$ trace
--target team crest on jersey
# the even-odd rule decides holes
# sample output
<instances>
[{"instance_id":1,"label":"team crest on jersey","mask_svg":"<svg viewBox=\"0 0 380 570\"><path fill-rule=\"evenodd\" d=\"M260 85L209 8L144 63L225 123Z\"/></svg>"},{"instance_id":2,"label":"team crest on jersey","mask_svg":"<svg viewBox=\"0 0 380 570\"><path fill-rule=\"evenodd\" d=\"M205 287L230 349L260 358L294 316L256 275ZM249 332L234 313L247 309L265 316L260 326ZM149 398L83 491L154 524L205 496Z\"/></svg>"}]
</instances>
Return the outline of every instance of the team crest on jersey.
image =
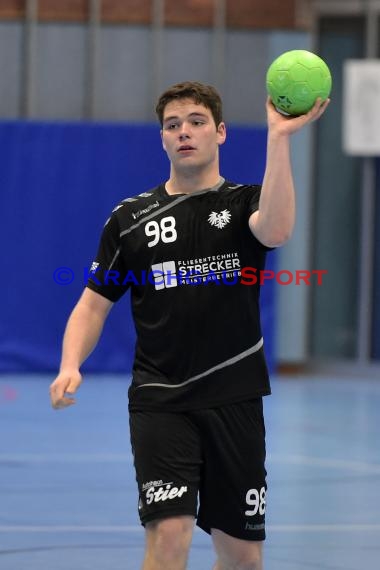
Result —
<instances>
[{"instance_id":1,"label":"team crest on jersey","mask_svg":"<svg viewBox=\"0 0 380 570\"><path fill-rule=\"evenodd\" d=\"M218 213L213 211L211 212L208 218L208 222L213 226L219 228L217 229L222 229L230 222L231 218L231 213L226 209Z\"/></svg>"}]
</instances>

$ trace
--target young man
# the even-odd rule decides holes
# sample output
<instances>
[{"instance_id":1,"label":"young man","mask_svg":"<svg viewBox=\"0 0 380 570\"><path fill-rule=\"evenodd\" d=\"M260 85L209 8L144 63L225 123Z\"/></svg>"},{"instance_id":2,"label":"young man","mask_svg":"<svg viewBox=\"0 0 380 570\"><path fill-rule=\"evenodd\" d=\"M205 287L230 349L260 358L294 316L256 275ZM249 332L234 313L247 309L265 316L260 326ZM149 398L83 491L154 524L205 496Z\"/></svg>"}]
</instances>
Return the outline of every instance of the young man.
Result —
<instances>
[{"instance_id":1,"label":"young man","mask_svg":"<svg viewBox=\"0 0 380 570\"><path fill-rule=\"evenodd\" d=\"M266 104L268 123L267 165L262 186L238 184L226 181L220 176L218 148L227 139L220 97L213 87L194 82L172 86L158 99L157 112L161 125L162 143L170 161L170 179L151 191L125 200L115 208L104 229L92 276L69 320L64 337L62 361L59 374L51 386L52 406L58 409L74 404L73 396L81 382L80 366L96 345L106 318L113 304L131 286L132 308L137 334L136 351L129 397L131 439L139 493L139 513L146 532L146 548L143 570L185 570L195 519L200 527L211 534L217 558L214 570L262 570L262 542L265 537L265 431L262 410L262 397L270 393L261 333L258 302L259 286L244 286L238 276L245 265L263 270L267 249L283 244L289 237L294 224L295 202L289 151L289 138L291 134L321 116L328 104L318 101L308 114L297 117L286 117L278 113L269 99Z\"/></svg>"}]
</instances>

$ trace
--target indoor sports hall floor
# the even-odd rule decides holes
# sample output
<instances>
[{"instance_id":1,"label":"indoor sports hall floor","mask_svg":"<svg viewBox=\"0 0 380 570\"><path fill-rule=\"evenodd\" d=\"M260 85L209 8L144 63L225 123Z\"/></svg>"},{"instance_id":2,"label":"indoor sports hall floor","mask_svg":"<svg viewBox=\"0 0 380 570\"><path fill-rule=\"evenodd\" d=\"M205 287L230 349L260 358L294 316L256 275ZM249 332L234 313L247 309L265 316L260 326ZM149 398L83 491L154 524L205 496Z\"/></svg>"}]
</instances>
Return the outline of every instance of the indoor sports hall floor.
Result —
<instances>
[{"instance_id":1,"label":"indoor sports hall floor","mask_svg":"<svg viewBox=\"0 0 380 570\"><path fill-rule=\"evenodd\" d=\"M143 552L143 533L138 521L136 491L129 445L126 398L127 382L119 377L86 377L77 405L64 411L54 411L49 407L48 396L49 377L0 376L0 570L139 570ZM268 537L265 547L265 570L378 570L380 566L380 378L300 378L273 379L273 395L265 400L268 441L268 492L267 523ZM188 570L210 570L214 559L209 537L200 531L195 531Z\"/></svg>"}]
</instances>

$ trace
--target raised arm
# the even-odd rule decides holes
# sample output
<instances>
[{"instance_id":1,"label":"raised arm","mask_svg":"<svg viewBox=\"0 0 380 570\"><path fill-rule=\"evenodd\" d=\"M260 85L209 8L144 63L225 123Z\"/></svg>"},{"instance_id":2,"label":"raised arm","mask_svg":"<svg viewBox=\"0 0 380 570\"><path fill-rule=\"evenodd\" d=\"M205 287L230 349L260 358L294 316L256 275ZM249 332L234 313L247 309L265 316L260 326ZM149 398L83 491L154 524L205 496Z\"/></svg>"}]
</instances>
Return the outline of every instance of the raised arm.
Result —
<instances>
[{"instance_id":1,"label":"raised arm","mask_svg":"<svg viewBox=\"0 0 380 570\"><path fill-rule=\"evenodd\" d=\"M67 407L75 403L75 399L71 395L75 393L82 381L80 370L81 365L94 349L99 339L104 323L113 304L110 300L87 288L86 288L71 314L67 324L64 336L60 372L50 387L50 395L53 408L58 409Z\"/></svg>"},{"instance_id":2,"label":"raised arm","mask_svg":"<svg viewBox=\"0 0 380 570\"><path fill-rule=\"evenodd\" d=\"M306 125L318 119L323 114L329 103L329 99L322 103L319 99L307 114L296 117L285 116L278 112L269 98L266 103L268 130L266 166L258 210L250 216L249 225L252 232L264 245L271 247L282 245L290 238L293 229L295 218L295 196L290 155L290 136Z\"/></svg>"}]
</instances>

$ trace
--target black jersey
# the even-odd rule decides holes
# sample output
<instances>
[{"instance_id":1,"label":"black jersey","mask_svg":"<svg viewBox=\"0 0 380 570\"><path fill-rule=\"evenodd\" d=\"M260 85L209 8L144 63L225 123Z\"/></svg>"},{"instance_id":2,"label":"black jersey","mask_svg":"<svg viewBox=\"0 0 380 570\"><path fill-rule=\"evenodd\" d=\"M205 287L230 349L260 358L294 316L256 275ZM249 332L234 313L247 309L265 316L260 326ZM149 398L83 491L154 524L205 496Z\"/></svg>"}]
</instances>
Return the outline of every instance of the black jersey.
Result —
<instances>
[{"instance_id":1,"label":"black jersey","mask_svg":"<svg viewBox=\"0 0 380 570\"><path fill-rule=\"evenodd\" d=\"M241 270L248 266L260 272L264 267L267 249L253 235L248 226L248 218L258 207L261 186L235 184L224 180L216 187L191 194L168 195L163 184L148 192L123 200L113 211L104 228L97 256L92 266L87 286L115 303L130 287L132 310L137 338L129 397L130 410L147 409L186 410L220 405L262 396L271 393L263 349L259 309L259 284L242 285Z\"/></svg>"}]
</instances>

